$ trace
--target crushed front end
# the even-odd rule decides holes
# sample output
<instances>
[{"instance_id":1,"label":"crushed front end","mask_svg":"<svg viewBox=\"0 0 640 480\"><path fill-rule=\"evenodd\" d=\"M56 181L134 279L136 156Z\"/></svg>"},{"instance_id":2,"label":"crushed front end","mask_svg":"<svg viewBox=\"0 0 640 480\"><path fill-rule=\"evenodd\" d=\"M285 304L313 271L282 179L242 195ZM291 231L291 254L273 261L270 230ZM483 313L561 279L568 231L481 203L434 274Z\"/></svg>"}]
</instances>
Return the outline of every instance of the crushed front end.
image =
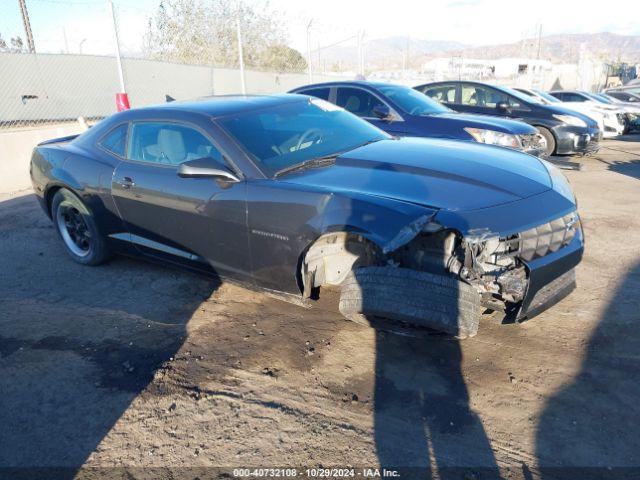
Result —
<instances>
[{"instance_id":1,"label":"crushed front end","mask_svg":"<svg viewBox=\"0 0 640 480\"><path fill-rule=\"evenodd\" d=\"M465 254L465 268L461 273L462 278L477 287L482 299L481 304L488 309L504 312L507 318L518 320L532 317L549 307L570 293L575 287L575 277L574 268L580 261L583 249L583 235L578 213L574 211L531 228L506 236L471 235L463 239Z\"/></svg>"}]
</instances>

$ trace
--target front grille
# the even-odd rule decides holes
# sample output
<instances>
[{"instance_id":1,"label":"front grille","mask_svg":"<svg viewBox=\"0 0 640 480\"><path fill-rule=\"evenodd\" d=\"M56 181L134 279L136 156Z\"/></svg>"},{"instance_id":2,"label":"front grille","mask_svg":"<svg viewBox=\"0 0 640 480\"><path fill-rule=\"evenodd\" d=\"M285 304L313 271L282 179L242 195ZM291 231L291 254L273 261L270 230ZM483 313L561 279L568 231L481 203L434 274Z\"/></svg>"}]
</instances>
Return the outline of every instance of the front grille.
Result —
<instances>
[{"instance_id":1,"label":"front grille","mask_svg":"<svg viewBox=\"0 0 640 480\"><path fill-rule=\"evenodd\" d=\"M500 240L501 248L497 249L496 254L498 258L505 257L517 257L525 261L530 261L544 256L557 251L570 243L576 234L576 230L579 226L579 218L576 212L571 213L553 220L549 222Z\"/></svg>"}]
</instances>

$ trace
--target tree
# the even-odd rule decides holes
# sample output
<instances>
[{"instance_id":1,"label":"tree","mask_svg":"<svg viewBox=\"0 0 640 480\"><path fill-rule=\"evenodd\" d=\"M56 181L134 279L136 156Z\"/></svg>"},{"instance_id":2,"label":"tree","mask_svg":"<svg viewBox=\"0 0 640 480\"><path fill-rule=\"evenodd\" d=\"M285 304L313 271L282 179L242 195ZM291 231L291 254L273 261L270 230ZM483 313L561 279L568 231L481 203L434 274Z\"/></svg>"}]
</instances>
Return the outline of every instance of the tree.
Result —
<instances>
[{"instance_id":1,"label":"tree","mask_svg":"<svg viewBox=\"0 0 640 480\"><path fill-rule=\"evenodd\" d=\"M284 44L276 44L265 49L258 61L258 66L269 68L282 72L296 72L305 71L307 68L307 62L300 52Z\"/></svg>"},{"instance_id":2,"label":"tree","mask_svg":"<svg viewBox=\"0 0 640 480\"><path fill-rule=\"evenodd\" d=\"M242 34L244 63L247 67L276 69L280 71L300 71L306 69L306 61L298 51L286 46L286 33L280 17L265 3L256 2L246 3L235 0L164 0L160 4L154 17L149 19L148 31L145 37L145 55L150 58L181 63L214 65L228 67L238 67L237 21L239 21Z\"/></svg>"},{"instance_id":3,"label":"tree","mask_svg":"<svg viewBox=\"0 0 640 480\"><path fill-rule=\"evenodd\" d=\"M20 36L12 37L10 40L10 47L3 38L1 33L0 35L0 52L17 53L26 53L27 49L25 46L23 41Z\"/></svg>"}]
</instances>

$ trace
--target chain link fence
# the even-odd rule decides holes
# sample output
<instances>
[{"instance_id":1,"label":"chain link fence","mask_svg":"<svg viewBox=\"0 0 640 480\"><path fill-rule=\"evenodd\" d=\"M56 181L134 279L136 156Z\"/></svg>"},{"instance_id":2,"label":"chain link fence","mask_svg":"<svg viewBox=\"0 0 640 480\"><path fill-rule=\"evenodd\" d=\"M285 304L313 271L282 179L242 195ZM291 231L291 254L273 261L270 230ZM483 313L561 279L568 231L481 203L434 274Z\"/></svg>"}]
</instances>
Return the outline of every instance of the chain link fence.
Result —
<instances>
[{"instance_id":1,"label":"chain link fence","mask_svg":"<svg viewBox=\"0 0 640 480\"><path fill-rule=\"evenodd\" d=\"M517 86L550 88L558 81L565 87L590 86L600 78L598 63L558 67L545 60L505 59L492 61L429 55L417 41L404 37L383 41L370 37L364 30L320 23L312 18L313 10L296 16L274 10L266 3L231 0L164 0L151 7L139 8L141 4L127 0L33 0L30 15L34 25L35 53L30 51L21 39L21 31L5 33L7 18L14 18L13 24L20 24L18 4L3 6L6 18L0 17L0 72L3 87L0 91L0 131L75 123L80 116L90 124L116 111L115 94L124 90L128 95L132 107L164 102L167 95L177 99L236 93L279 93L309 83L360 78L411 85L447 79L470 79ZM297 28L301 41L292 48L288 34ZM46 18L47 8L65 9L56 13L54 22ZM118 51L121 55L121 71L117 56Z\"/></svg>"}]
</instances>

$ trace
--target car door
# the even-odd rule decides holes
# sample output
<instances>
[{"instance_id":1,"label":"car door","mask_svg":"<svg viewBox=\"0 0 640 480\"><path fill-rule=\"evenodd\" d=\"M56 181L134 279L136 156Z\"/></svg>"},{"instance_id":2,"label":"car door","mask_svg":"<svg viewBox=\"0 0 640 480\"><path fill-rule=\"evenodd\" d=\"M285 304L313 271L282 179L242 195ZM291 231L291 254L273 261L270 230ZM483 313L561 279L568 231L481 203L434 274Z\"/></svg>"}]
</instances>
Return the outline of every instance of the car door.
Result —
<instances>
[{"instance_id":1,"label":"car door","mask_svg":"<svg viewBox=\"0 0 640 480\"><path fill-rule=\"evenodd\" d=\"M247 277L250 270L250 259L246 223L246 185L244 181L234 182L201 177L184 178L177 175L178 165L188 160L207 157L215 160L223 170L234 168L206 132L192 124L167 121L136 121L131 124L126 157L115 169L112 181L112 195L128 232L121 234L121 240L129 240L150 255L211 266L219 275Z\"/></svg>"},{"instance_id":2,"label":"car door","mask_svg":"<svg viewBox=\"0 0 640 480\"><path fill-rule=\"evenodd\" d=\"M390 133L398 135L403 135L407 134L404 122L400 114L379 96L360 87L337 87L335 103L346 110L360 117L381 129ZM391 115L392 120L385 120L381 119L374 114L374 109L378 106L386 107L389 111Z\"/></svg>"}]
</instances>

